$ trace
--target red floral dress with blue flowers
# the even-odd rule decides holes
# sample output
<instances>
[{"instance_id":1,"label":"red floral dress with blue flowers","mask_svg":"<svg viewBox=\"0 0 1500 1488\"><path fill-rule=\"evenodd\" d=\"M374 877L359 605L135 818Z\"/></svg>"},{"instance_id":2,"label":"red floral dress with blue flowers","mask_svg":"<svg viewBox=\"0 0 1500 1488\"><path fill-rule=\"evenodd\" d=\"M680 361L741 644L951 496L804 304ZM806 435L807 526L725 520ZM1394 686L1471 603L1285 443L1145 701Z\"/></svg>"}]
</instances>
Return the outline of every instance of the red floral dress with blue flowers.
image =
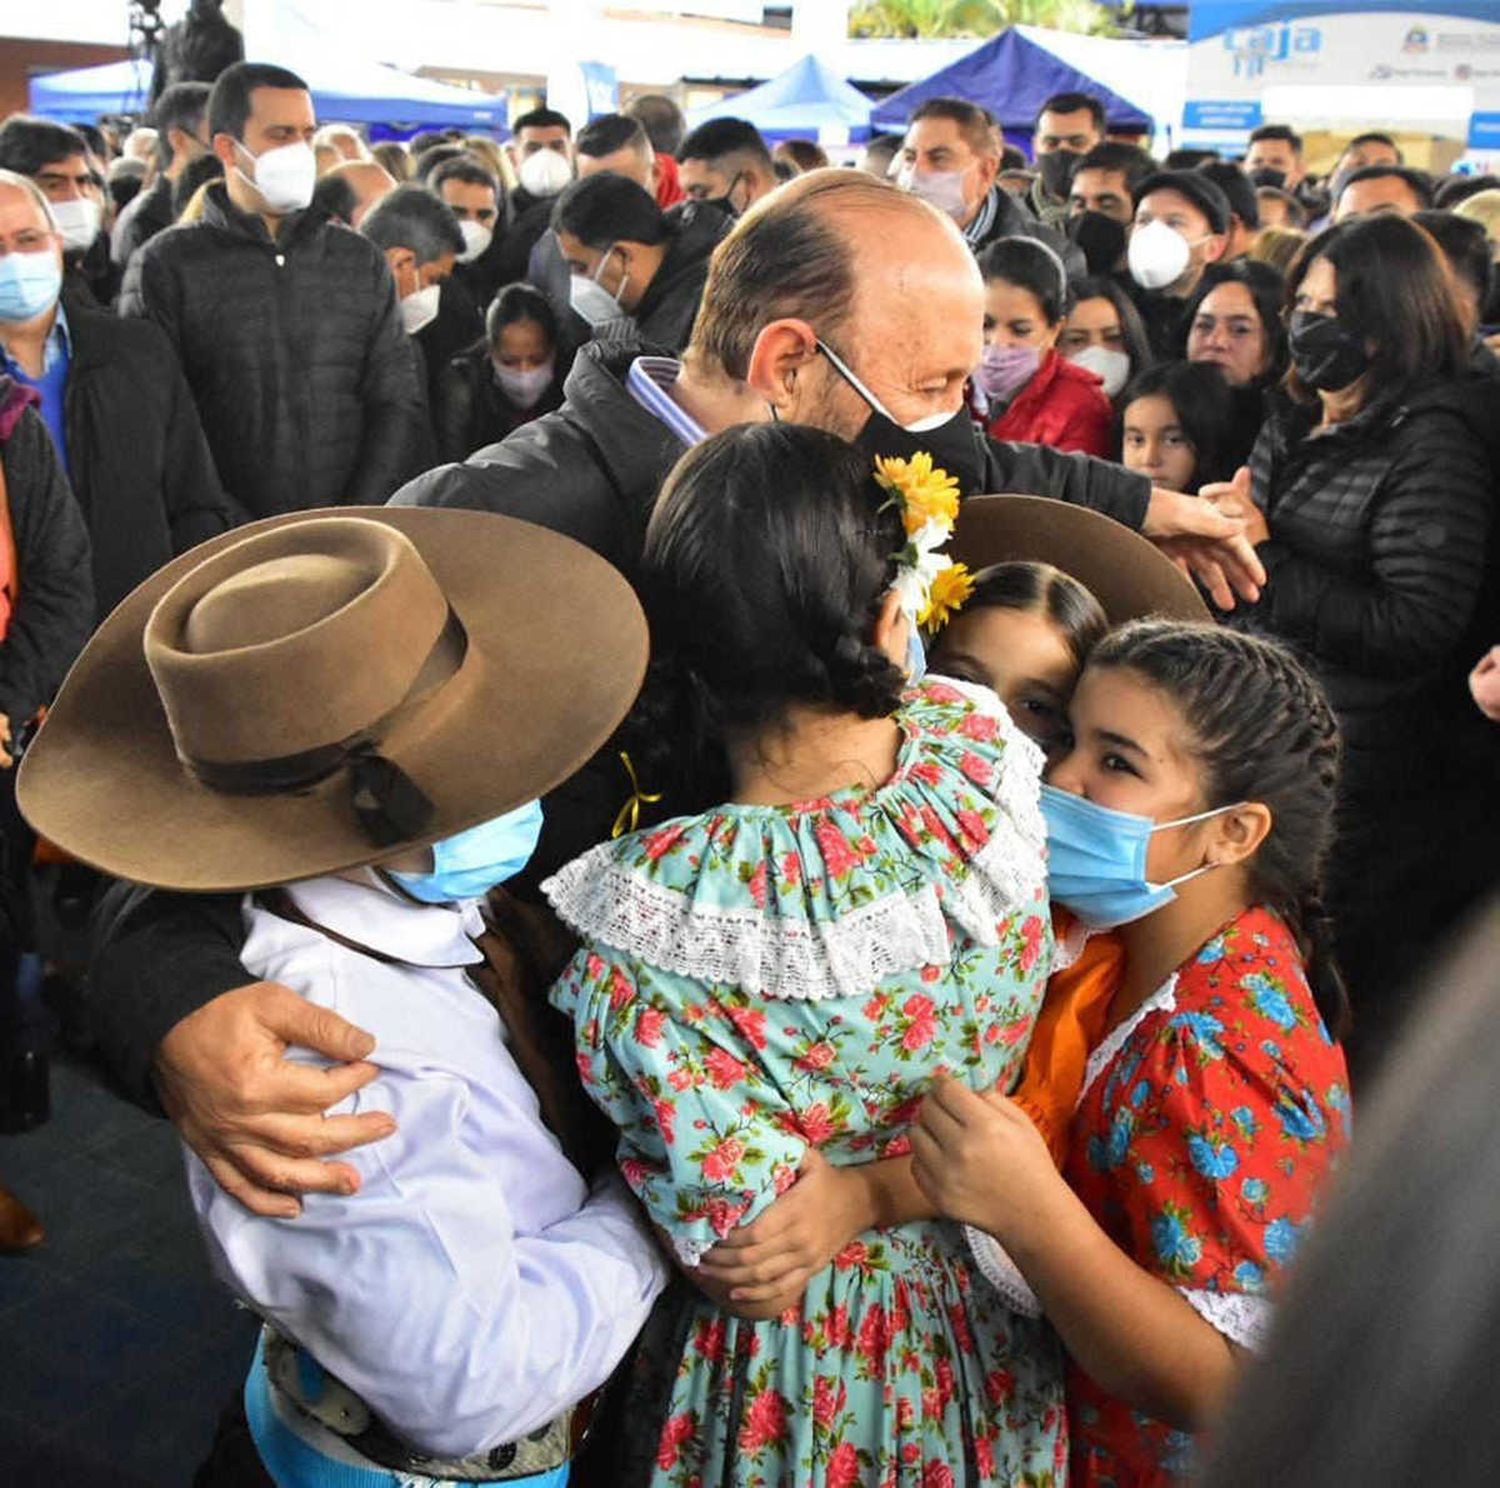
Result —
<instances>
[{"instance_id":1,"label":"red floral dress with blue flowers","mask_svg":"<svg viewBox=\"0 0 1500 1488\"><path fill-rule=\"evenodd\" d=\"M1039 791L1040 755L990 692L930 681L909 693L896 717L905 739L888 783L784 808L733 805L596 848L548 882L548 897L586 943L552 994L574 1021L584 1086L619 1129L622 1174L686 1265L764 1211L792 1182L809 1147L836 1165L856 1164L907 1151L907 1130L935 1072L945 1070L981 1089L1013 1081L1044 992L1052 948ZM684 1282L664 1298L643 1337L617 1482L672 1488L1005 1488L1061 1482L1067 1454L1060 1351L1046 1323L1015 1314L976 1272L960 1226L935 1220L864 1233L811 1281L800 1305L777 1319L749 1323L725 1313Z\"/></svg>"},{"instance_id":2,"label":"red floral dress with blue flowers","mask_svg":"<svg viewBox=\"0 0 1500 1488\"><path fill-rule=\"evenodd\" d=\"M1214 1328L1245 1348L1255 1348L1269 1319L1271 1299L1308 1226L1333 1164L1349 1139L1350 1106L1345 1058L1322 1024L1291 931L1275 913L1260 905L1240 914L1095 1051L1073 1126L1065 1177L1102 1227L1138 1264L1175 1288ZM1166 1488L1188 1482L1194 1463L1194 1439L1113 1399L1074 1365L1068 1375L1072 1485L1084 1488Z\"/></svg>"}]
</instances>

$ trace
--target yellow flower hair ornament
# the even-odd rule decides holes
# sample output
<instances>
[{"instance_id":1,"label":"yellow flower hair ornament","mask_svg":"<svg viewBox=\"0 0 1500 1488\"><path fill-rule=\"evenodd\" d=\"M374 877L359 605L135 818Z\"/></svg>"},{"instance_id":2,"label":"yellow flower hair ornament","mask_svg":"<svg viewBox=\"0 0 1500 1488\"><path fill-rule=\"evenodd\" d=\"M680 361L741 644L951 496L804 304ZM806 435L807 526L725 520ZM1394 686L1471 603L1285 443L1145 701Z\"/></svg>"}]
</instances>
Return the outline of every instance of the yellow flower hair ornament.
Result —
<instances>
[{"instance_id":1,"label":"yellow flower hair ornament","mask_svg":"<svg viewBox=\"0 0 1500 1488\"><path fill-rule=\"evenodd\" d=\"M898 573L894 584L902 609L915 624L930 631L940 630L971 595L974 584L967 568L940 551L950 540L958 511L960 494L957 480L933 464L930 454L922 450L909 460L897 457L876 457L875 482L890 495L901 512L907 543L897 556Z\"/></svg>"}]
</instances>

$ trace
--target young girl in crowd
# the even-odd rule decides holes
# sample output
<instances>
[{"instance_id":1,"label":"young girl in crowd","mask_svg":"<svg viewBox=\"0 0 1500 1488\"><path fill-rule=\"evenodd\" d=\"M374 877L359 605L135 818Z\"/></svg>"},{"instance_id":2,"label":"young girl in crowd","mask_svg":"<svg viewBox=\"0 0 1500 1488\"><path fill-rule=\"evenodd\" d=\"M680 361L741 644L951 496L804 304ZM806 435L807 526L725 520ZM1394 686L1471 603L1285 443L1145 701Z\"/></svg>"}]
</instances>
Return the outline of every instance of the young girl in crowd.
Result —
<instances>
[{"instance_id":1,"label":"young girl in crowd","mask_svg":"<svg viewBox=\"0 0 1500 1488\"><path fill-rule=\"evenodd\" d=\"M1059 355L1056 346L1068 300L1068 280L1062 261L1050 247L1032 238L1011 238L995 242L980 255L979 263L986 282L985 349L974 379L988 401L988 433L997 440L1042 444L1103 457L1111 451L1112 408L1096 375Z\"/></svg>"},{"instance_id":2,"label":"young girl in crowd","mask_svg":"<svg viewBox=\"0 0 1500 1488\"><path fill-rule=\"evenodd\" d=\"M951 519L957 493L939 476L908 480L898 501L872 487L867 456L806 426L758 425L727 431L689 453L662 493L648 531L641 582L657 652L640 712L641 736L671 757L638 761L644 779L673 780L688 814L591 851L546 885L555 908L585 942L552 998L574 1018L584 1084L621 1130L620 1168L699 1290L682 1284L647 1326L620 1483L853 1485L894 1480L1006 1485L1059 1473L1065 1452L1058 1363L1045 1325L1015 1315L978 1277L959 1228L945 1221L899 1219L928 1208L902 1159L909 1121L937 1066L977 1088L1011 1084L1043 991L1051 947L1038 797L1040 756L989 692L935 680L907 689L912 571L903 557L913 521ZM830 1169L848 1221L832 1262L744 1318L717 1302L700 1261L751 1223L812 1166ZM892 1167L905 1174L907 1195L878 1186Z\"/></svg>"},{"instance_id":3,"label":"young girl in crowd","mask_svg":"<svg viewBox=\"0 0 1500 1488\"><path fill-rule=\"evenodd\" d=\"M1074 283L1072 304L1065 317L1056 347L1064 357L1098 375L1109 398L1117 399L1133 375L1149 367L1153 360L1147 335L1138 310L1119 285L1109 278L1088 278Z\"/></svg>"},{"instance_id":4,"label":"young girl in crowd","mask_svg":"<svg viewBox=\"0 0 1500 1488\"><path fill-rule=\"evenodd\" d=\"M485 341L454 358L442 374L434 416L442 461L462 461L479 448L500 441L521 425L561 405L564 366L557 319L544 293L528 284L514 283L501 289L487 311Z\"/></svg>"},{"instance_id":5,"label":"young girl in crowd","mask_svg":"<svg viewBox=\"0 0 1500 1488\"><path fill-rule=\"evenodd\" d=\"M1148 475L1155 485L1193 494L1204 484L1228 480L1237 467L1234 457L1236 413L1232 392L1218 367L1174 361L1151 368L1133 381L1122 400L1119 458L1127 468Z\"/></svg>"},{"instance_id":6,"label":"young girl in crowd","mask_svg":"<svg viewBox=\"0 0 1500 1488\"><path fill-rule=\"evenodd\" d=\"M1023 1273L1070 1353L1071 1484L1166 1485L1188 1481L1194 1434L1211 1420L1269 1319L1272 1293L1310 1220L1317 1196L1348 1136L1347 1072L1338 1043L1348 1006L1325 945L1318 889L1332 829L1339 746L1336 724L1317 684L1281 646L1211 627L1147 620L1118 630L1094 648L1070 708L1074 743L1045 786L1052 898L1098 928L1119 927L1126 968L1109 1010L1109 1031L1091 1056L1061 1175L1035 1126L1013 1103L939 1079L913 1133L917 1180L941 1211L993 1235Z\"/></svg>"},{"instance_id":7,"label":"young girl in crowd","mask_svg":"<svg viewBox=\"0 0 1500 1488\"><path fill-rule=\"evenodd\" d=\"M1104 636L1109 624L1100 603L1084 585L1048 563L1024 562L998 563L973 575L973 591L960 613L943 629L928 665L937 674L994 690L1018 727L1049 756L1066 738L1068 703L1082 666L1094 644Z\"/></svg>"}]
</instances>

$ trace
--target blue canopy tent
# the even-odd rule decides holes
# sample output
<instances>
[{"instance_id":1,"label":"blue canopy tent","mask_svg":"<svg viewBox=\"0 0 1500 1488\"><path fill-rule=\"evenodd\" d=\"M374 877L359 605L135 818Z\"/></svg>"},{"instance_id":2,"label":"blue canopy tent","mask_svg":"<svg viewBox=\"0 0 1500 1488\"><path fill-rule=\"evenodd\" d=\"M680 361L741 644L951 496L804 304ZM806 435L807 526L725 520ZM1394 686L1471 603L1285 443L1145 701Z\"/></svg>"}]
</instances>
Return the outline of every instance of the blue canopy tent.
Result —
<instances>
[{"instance_id":1,"label":"blue canopy tent","mask_svg":"<svg viewBox=\"0 0 1500 1488\"><path fill-rule=\"evenodd\" d=\"M412 75L379 63L334 62L322 57L309 66L288 64L309 82L319 122L345 122L429 127L504 128L507 118L506 99ZM56 120L91 122L100 115L138 112L146 108L151 70L148 64L129 60L97 67L37 75L29 83L31 112Z\"/></svg>"},{"instance_id":2,"label":"blue canopy tent","mask_svg":"<svg viewBox=\"0 0 1500 1488\"><path fill-rule=\"evenodd\" d=\"M1111 126L1151 130L1156 121L1138 105L1048 49L1041 39L1046 33L1012 26L931 76L894 93L875 108L871 119L876 128L902 130L919 104L936 97L956 97L987 107L1005 131L1029 137L1041 105L1053 94L1069 91L1084 91L1101 99Z\"/></svg>"},{"instance_id":3,"label":"blue canopy tent","mask_svg":"<svg viewBox=\"0 0 1500 1488\"><path fill-rule=\"evenodd\" d=\"M747 119L771 139L845 134L849 140L859 141L869 137L872 100L809 54L778 76L754 88L692 112L689 123L694 126L716 118L733 117Z\"/></svg>"},{"instance_id":4,"label":"blue canopy tent","mask_svg":"<svg viewBox=\"0 0 1500 1488\"><path fill-rule=\"evenodd\" d=\"M149 96L152 68L148 62L127 59L116 63L33 76L29 82L30 112L62 122L92 122L100 116L142 112Z\"/></svg>"}]
</instances>

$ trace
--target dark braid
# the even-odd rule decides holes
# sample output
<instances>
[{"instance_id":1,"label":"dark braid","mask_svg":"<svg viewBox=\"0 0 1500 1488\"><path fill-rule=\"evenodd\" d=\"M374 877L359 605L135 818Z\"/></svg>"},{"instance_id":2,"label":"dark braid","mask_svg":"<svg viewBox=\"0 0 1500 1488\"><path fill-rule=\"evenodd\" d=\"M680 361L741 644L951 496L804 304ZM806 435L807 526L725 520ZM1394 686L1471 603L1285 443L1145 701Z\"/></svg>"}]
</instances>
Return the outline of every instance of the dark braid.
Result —
<instances>
[{"instance_id":1,"label":"dark braid","mask_svg":"<svg viewBox=\"0 0 1500 1488\"><path fill-rule=\"evenodd\" d=\"M1332 954L1330 925L1321 900L1322 879L1333 836L1341 747L1338 727L1320 684L1286 647L1269 640L1213 626L1141 620L1108 635L1090 654L1089 667L1127 667L1170 696L1194 734L1194 751L1204 769L1208 809L1248 801L1262 802L1272 813L1272 827L1250 865L1255 896L1284 916L1299 941L1317 1007L1331 1036L1337 1039L1348 1033L1348 998Z\"/></svg>"},{"instance_id":2,"label":"dark braid","mask_svg":"<svg viewBox=\"0 0 1500 1488\"><path fill-rule=\"evenodd\" d=\"M645 690L621 736L646 790L666 792L661 814L693 813L728 798L727 738L775 724L793 703L820 704L867 718L887 717L899 705L905 674L871 639L874 622L895 575L894 559L904 542L899 514L874 487L870 459L833 435L802 426L763 423L725 431L687 454L668 478L649 523L639 585L651 626L653 662Z\"/></svg>"}]
</instances>

